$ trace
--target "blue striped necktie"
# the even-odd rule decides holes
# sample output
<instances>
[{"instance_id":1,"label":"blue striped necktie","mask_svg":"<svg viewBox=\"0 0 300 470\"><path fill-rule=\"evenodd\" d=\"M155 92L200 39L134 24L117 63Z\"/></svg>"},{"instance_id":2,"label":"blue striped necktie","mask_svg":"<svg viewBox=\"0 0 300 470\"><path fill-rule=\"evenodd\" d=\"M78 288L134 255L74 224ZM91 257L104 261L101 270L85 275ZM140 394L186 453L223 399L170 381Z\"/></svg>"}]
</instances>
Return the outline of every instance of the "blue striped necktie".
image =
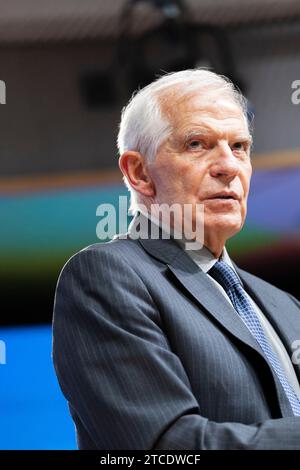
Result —
<instances>
[{"instance_id":1,"label":"blue striped necktie","mask_svg":"<svg viewBox=\"0 0 300 470\"><path fill-rule=\"evenodd\" d=\"M276 354L273 350L265 334L255 310L246 294L239 278L233 269L224 261L217 261L213 267L209 270L208 274L210 275L224 288L234 307L245 324L259 344L265 356L278 378L283 388L290 403L295 416L300 416L300 402L289 382L283 370L279 360Z\"/></svg>"}]
</instances>

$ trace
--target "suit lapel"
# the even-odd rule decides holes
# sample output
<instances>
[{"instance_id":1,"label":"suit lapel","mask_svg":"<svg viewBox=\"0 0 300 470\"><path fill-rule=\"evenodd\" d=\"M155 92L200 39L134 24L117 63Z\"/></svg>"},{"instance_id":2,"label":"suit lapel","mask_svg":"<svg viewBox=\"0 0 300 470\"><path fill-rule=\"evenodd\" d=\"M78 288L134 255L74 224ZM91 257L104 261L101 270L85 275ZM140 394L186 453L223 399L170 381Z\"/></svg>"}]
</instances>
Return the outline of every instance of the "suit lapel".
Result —
<instances>
[{"instance_id":1,"label":"suit lapel","mask_svg":"<svg viewBox=\"0 0 300 470\"><path fill-rule=\"evenodd\" d=\"M140 239L139 241L147 252L156 258L165 263L173 274L186 290L193 296L195 301L207 310L208 313L232 335L262 355L260 347L234 309L217 288L212 280L199 268L185 251L173 240L162 240Z\"/></svg>"}]
</instances>

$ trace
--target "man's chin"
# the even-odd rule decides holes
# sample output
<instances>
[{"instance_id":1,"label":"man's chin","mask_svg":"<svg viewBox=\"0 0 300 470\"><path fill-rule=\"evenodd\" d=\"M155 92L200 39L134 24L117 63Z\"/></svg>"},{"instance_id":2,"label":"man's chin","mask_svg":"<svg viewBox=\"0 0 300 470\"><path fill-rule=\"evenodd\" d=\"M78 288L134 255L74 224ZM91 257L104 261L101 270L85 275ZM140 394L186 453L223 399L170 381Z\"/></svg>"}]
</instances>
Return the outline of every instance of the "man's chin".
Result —
<instances>
[{"instance_id":1,"label":"man's chin","mask_svg":"<svg viewBox=\"0 0 300 470\"><path fill-rule=\"evenodd\" d=\"M211 231L227 237L228 238L233 236L241 230L243 225L241 218L237 218L227 215L219 216L210 220L205 220L204 227L205 232Z\"/></svg>"}]
</instances>

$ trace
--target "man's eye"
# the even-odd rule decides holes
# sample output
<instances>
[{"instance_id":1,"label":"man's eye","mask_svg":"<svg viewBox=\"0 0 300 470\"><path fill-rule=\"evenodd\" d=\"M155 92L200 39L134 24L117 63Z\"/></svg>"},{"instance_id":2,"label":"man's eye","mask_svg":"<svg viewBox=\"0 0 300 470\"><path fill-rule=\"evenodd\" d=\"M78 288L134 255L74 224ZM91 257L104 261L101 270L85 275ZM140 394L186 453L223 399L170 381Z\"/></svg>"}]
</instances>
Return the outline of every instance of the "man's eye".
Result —
<instances>
[{"instance_id":1,"label":"man's eye","mask_svg":"<svg viewBox=\"0 0 300 470\"><path fill-rule=\"evenodd\" d=\"M188 143L188 148L193 149L191 150L201 148L203 147L203 143L199 140L193 140Z\"/></svg>"},{"instance_id":2,"label":"man's eye","mask_svg":"<svg viewBox=\"0 0 300 470\"><path fill-rule=\"evenodd\" d=\"M246 150L246 143L244 142L237 142L233 144L232 149L235 150L239 150L237 151L244 150L242 151Z\"/></svg>"}]
</instances>

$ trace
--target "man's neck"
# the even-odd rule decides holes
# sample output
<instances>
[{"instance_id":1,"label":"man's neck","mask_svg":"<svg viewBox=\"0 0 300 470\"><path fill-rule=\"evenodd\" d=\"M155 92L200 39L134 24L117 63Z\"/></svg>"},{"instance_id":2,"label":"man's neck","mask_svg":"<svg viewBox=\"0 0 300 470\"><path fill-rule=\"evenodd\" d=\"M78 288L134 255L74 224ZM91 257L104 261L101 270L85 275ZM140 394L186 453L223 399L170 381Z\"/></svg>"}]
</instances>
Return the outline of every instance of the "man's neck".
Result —
<instances>
[{"instance_id":1,"label":"man's neck","mask_svg":"<svg viewBox=\"0 0 300 470\"><path fill-rule=\"evenodd\" d=\"M199 241L191 240L185 237L184 233L177 231L172 227L168 224L164 223L164 221L160 220L151 213L142 210L138 211L144 216L148 218L151 222L157 225L167 234L177 242L185 251L190 252L191 256L195 253L199 255L202 251L203 257L211 259L215 261L221 259L224 254L225 248L224 244L221 248L219 245L217 253L210 249L209 245L204 243L200 243Z\"/></svg>"}]
</instances>

